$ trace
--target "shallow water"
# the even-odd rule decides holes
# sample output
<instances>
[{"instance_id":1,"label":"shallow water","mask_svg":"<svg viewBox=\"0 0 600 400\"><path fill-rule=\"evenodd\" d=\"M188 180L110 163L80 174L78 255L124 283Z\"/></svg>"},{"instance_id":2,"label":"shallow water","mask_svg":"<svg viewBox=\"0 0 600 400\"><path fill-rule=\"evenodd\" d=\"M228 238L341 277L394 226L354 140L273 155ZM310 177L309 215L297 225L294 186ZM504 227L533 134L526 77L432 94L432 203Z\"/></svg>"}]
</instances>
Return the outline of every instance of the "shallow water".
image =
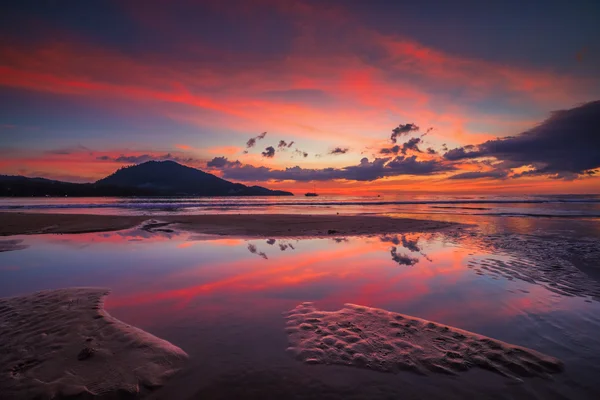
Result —
<instances>
[{"instance_id":1,"label":"shallow water","mask_svg":"<svg viewBox=\"0 0 600 400\"><path fill-rule=\"evenodd\" d=\"M445 233L314 239L267 239L221 238L178 232L149 232L139 229L116 232L72 235L17 236L19 249L0 253L0 296L12 296L38 290L77 286L105 286L113 290L105 305L112 315L178 345L191 355L190 367L153 395L158 398L204 397L209 398L323 398L454 397L477 396L559 398L596 398L600 393L600 335L600 286L568 262L568 254L543 250L557 247L564 234L553 238L536 237L542 244L532 241L530 233L538 231L530 226L526 234L504 229L493 230L487 225ZM533 349L558 358L565 362L565 371L550 380L534 378L518 384L502 376L479 370L452 377L433 374L425 377L408 373L392 374L341 366L305 365L286 354L287 341L282 314L305 301L313 301L320 309L337 310L346 302L380 308L446 324ZM550 259L557 264L550 269L545 261ZM545 225L544 232L553 231Z\"/></svg>"}]
</instances>

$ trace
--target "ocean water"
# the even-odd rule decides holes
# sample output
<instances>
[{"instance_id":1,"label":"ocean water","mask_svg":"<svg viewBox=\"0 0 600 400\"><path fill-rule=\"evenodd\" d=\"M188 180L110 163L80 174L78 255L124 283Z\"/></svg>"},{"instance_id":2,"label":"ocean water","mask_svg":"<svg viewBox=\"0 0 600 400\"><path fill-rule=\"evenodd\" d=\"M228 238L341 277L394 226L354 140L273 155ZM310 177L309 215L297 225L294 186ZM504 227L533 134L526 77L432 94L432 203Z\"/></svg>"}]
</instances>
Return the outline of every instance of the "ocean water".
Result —
<instances>
[{"instance_id":1,"label":"ocean water","mask_svg":"<svg viewBox=\"0 0 600 400\"><path fill-rule=\"evenodd\" d=\"M210 213L328 213L337 212L345 214L380 213L505 216L538 217L600 218L600 195L493 196L489 195L384 195L380 196L323 196L307 198L303 196L285 197L205 197L131 198L0 198L0 211L20 211L150 215L169 213L189 214Z\"/></svg>"},{"instance_id":2,"label":"ocean water","mask_svg":"<svg viewBox=\"0 0 600 400\"><path fill-rule=\"evenodd\" d=\"M0 297L24 294L39 290L78 286L100 286L112 289L105 306L114 317L150 332L184 349L191 357L189 367L151 397L155 398L262 399L301 398L305 399L470 398L561 398L594 399L600 397L600 283L585 272L600 267L600 224L596 218L555 218L522 216L472 215L470 209L465 212L422 213L422 217L458 220L471 226L447 232L297 239L226 237L219 238L180 231L152 232L137 228L123 231L85 234L13 236L7 239L17 242L20 250L0 252ZM526 378L521 383L477 368L458 376L394 374L344 366L303 364L287 353L284 312L310 300L321 310L336 310L346 303L361 304L439 322L540 351L563 360L566 370L550 379ZM147 212L139 209L113 207L117 199L107 199L101 212ZM514 207L557 208L561 203L510 203ZM387 205L384 214L405 216L404 205ZM486 207L505 207L506 203L482 203ZM301 205L305 211L330 206ZM255 209L272 210L285 206L259 206ZM372 207L362 205L343 205L351 209ZM567 203L589 205L588 212L598 203ZM431 207L441 203L426 203L416 207Z\"/></svg>"}]
</instances>

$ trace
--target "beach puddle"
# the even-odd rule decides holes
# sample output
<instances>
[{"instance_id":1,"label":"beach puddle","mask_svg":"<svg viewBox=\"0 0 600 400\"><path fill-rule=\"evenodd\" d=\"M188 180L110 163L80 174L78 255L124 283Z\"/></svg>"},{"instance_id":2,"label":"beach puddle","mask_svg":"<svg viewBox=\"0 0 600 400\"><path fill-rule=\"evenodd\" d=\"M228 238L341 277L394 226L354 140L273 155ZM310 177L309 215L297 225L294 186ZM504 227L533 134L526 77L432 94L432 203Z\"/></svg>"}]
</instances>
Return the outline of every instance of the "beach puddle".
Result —
<instances>
[{"instance_id":1,"label":"beach puddle","mask_svg":"<svg viewBox=\"0 0 600 400\"><path fill-rule=\"evenodd\" d=\"M112 316L169 342L189 354L189 368L177 375L156 393L156 398L183 398L220 393L268 393L270 388L289 397L290 391L304 398L318 398L321 393L356 394L356 398L377 398L414 392L416 397L481 396L493 392L516 398L532 394L542 397L592 398L600 393L596 377L600 372L600 306L597 283L575 268L566 257L554 256L545 263L528 249L493 247L485 237L470 233L413 233L364 237L288 238L243 238L185 233L170 225L147 225L126 231L69 235L39 235L10 237L21 250L0 252L0 297L23 295L40 290L90 286L111 288L104 307ZM396 360L408 351L397 344L419 342L414 338L381 341L376 353L364 349L367 363L384 353L397 370L395 374L382 373L388 364L380 363L378 368L350 368L325 358L301 363L286 350L290 345L283 314L308 301L315 310L343 310L346 303L359 304L368 310L378 309L432 323L432 330L445 326L468 337L493 338L481 354L471 350L461 366L451 357L457 352L452 346L469 344L436 342L437 335L417 344L425 349L434 346L436 353L414 367L415 374ZM514 358L520 347L531 350L534 358ZM554 361L546 363L542 360L560 360L565 369L556 374ZM393 332L408 332L409 327L395 328L388 324ZM336 344L340 337L319 337ZM489 359L497 374L485 369ZM367 339L372 334L361 327ZM320 322L298 322L321 326ZM517 386L514 377L523 381Z\"/></svg>"}]
</instances>

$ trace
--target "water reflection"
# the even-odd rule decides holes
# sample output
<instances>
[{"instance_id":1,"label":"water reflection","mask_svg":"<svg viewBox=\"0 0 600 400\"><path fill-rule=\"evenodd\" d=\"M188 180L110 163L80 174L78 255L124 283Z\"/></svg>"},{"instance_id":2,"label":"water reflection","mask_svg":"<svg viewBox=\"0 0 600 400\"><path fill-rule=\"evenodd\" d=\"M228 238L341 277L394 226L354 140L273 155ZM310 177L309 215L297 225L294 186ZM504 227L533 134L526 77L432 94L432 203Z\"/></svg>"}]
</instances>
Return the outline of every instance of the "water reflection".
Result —
<instances>
[{"instance_id":1,"label":"water reflection","mask_svg":"<svg viewBox=\"0 0 600 400\"><path fill-rule=\"evenodd\" d=\"M256 254L264 259L268 259L267 255L263 252L262 251L258 251L256 245L250 243L247 247L251 254Z\"/></svg>"},{"instance_id":2,"label":"water reflection","mask_svg":"<svg viewBox=\"0 0 600 400\"><path fill-rule=\"evenodd\" d=\"M4 252L20 250L27 248L28 246L22 243L24 241L21 239L10 239L6 240L0 240L0 252Z\"/></svg>"},{"instance_id":3,"label":"water reflection","mask_svg":"<svg viewBox=\"0 0 600 400\"><path fill-rule=\"evenodd\" d=\"M270 333L285 345L281 314L304 301L315 301L321 309L335 310L345 303L362 304L436 321L536 349L555 356L568 358L589 353L590 347L600 355L600 343L592 338L599 328L600 302L589 303L590 283L583 284L575 274L560 275L566 270L550 264L542 264L522 253L504 253L486 250L490 238L466 232L454 235L430 233L294 240L270 238L254 239L229 238L180 232L163 225L153 225L121 232L17 237L12 240L29 247L17 252L0 252L0 296L9 296L44 289L74 286L106 286L113 290L106 303L109 311L118 318L169 339L187 350L208 352L211 343L224 342L231 346L240 341L240 330L255 332L258 338ZM282 349L269 347L271 353L278 354ZM572 282L580 282L583 286L574 288Z\"/></svg>"}]
</instances>

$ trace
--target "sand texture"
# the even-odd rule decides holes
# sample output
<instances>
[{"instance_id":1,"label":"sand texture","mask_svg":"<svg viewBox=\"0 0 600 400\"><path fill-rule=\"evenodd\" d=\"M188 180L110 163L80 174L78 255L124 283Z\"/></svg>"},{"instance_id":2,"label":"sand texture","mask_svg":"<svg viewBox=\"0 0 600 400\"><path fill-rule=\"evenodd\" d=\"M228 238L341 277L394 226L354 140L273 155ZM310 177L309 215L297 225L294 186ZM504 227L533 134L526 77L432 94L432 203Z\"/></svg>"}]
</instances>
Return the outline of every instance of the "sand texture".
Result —
<instances>
[{"instance_id":1,"label":"sand texture","mask_svg":"<svg viewBox=\"0 0 600 400\"><path fill-rule=\"evenodd\" d=\"M310 364L338 364L366 368L384 372L410 371L421 374L435 373L454 374L477 367L489 370L517 380L529 376L547 377L562 370L562 363L557 359L523 347L513 345L470 332L421 319L379 309L347 304L343 309L331 312L317 310L312 303L303 303L287 313L288 351L298 359Z\"/></svg>"},{"instance_id":2,"label":"sand texture","mask_svg":"<svg viewBox=\"0 0 600 400\"><path fill-rule=\"evenodd\" d=\"M148 224L150 228L170 229L177 228L196 233L233 236L258 237L335 237L395 233L415 232L437 230L459 225L446 222L371 216L333 215L244 214L240 215L226 214L214 215L164 215L152 217L162 222L158 224ZM151 218L140 216L114 216L74 214L19 213L5 212L0 214L0 236L25 234L64 233L78 233L102 231L111 231L132 228L141 224Z\"/></svg>"},{"instance_id":3,"label":"sand texture","mask_svg":"<svg viewBox=\"0 0 600 400\"><path fill-rule=\"evenodd\" d=\"M181 368L187 359L186 353L179 348L146 332L126 324L110 316L103 308L103 299L108 293L106 289L90 288L67 289L44 291L25 296L0 299L0 399L114 398L131 397L147 392L162 385L164 381Z\"/></svg>"},{"instance_id":4,"label":"sand texture","mask_svg":"<svg viewBox=\"0 0 600 400\"><path fill-rule=\"evenodd\" d=\"M62 214L28 213L4 212L0 214L0 236L4 236L24 234L67 233L81 233L105 231L111 231L131 228L141 223L148 218L141 216L88 215L80 214Z\"/></svg>"}]
</instances>

